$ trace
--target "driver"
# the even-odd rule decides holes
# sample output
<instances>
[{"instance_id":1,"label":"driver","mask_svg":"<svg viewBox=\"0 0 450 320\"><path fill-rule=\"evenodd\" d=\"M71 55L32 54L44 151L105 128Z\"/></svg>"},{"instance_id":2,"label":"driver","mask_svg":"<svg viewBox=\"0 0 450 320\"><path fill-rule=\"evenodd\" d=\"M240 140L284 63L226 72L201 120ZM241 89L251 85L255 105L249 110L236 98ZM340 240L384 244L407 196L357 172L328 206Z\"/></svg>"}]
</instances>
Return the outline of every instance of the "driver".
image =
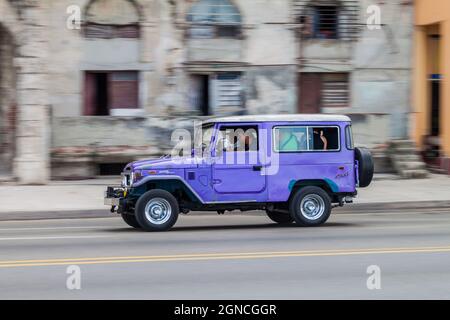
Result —
<instances>
[{"instance_id":1,"label":"driver","mask_svg":"<svg viewBox=\"0 0 450 320\"><path fill-rule=\"evenodd\" d=\"M254 133L250 129L245 132L242 130L238 130L237 141L235 145L235 151L256 151L257 149L257 140L255 137Z\"/></svg>"}]
</instances>

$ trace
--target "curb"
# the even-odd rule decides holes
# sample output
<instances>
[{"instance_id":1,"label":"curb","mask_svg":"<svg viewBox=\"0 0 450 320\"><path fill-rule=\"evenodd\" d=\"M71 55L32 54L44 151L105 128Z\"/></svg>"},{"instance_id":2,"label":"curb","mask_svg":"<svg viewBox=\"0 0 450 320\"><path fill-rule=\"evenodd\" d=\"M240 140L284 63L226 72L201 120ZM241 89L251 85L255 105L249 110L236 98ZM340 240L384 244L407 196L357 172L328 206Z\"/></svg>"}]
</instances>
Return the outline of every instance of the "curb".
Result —
<instances>
[{"instance_id":1,"label":"curb","mask_svg":"<svg viewBox=\"0 0 450 320\"><path fill-rule=\"evenodd\" d=\"M376 203L361 203L349 204L341 208L335 208L333 211L334 214L355 214L378 213L399 213L407 211L416 212L426 210L432 211L437 210L448 209L450 213L450 200L448 201L436 201L414 202L398 202ZM78 219L101 218L107 218L118 217L118 215L110 212L106 207L105 210L97 210L59 211L33 212L22 212L0 213L0 221L15 221L34 220L57 219ZM218 214L210 210L209 212L194 212L193 215L216 215ZM236 211L237 215L241 212Z\"/></svg>"}]
</instances>

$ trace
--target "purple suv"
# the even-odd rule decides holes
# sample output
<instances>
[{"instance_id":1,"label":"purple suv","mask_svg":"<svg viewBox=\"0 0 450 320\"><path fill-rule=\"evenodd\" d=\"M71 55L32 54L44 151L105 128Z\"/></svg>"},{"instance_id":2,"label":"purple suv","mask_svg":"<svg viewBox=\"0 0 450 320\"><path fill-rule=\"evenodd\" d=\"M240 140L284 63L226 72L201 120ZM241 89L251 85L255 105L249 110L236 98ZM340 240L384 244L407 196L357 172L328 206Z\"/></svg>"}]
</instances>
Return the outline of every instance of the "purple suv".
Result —
<instances>
[{"instance_id":1,"label":"purple suv","mask_svg":"<svg viewBox=\"0 0 450 320\"><path fill-rule=\"evenodd\" d=\"M220 214L234 210L264 210L270 219L279 224L295 223L300 226L317 226L326 222L333 207L351 203L357 193L356 188L369 186L373 176L373 162L370 152L363 148L354 148L350 117L339 115L298 115L237 116L208 120L195 129L194 147L187 156L165 156L158 159L132 162L124 168L121 187L107 187L105 204L110 205L112 213L117 211L128 225L148 231L161 231L170 229L176 222L179 214L191 211L216 211Z\"/></svg>"}]
</instances>

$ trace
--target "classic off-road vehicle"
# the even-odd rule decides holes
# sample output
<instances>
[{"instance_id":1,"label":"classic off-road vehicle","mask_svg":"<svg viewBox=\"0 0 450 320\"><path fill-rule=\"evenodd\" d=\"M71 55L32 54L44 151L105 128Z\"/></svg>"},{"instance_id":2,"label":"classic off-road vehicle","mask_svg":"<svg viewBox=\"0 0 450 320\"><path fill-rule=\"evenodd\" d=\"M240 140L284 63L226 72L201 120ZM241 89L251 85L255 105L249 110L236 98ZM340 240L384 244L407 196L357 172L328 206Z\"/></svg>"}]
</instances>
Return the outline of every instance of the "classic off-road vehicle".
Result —
<instances>
[{"instance_id":1,"label":"classic off-road vehicle","mask_svg":"<svg viewBox=\"0 0 450 320\"><path fill-rule=\"evenodd\" d=\"M148 231L161 231L170 229L176 222L179 214L191 211L216 211L220 214L234 210L264 210L270 219L279 224L295 223L300 226L317 226L326 222L333 207L351 203L357 193L356 188L369 186L373 176L373 161L370 152L363 148L354 148L350 117L337 115L301 115L238 116L207 120L195 131L194 148L188 157L165 156L158 159L132 162L126 166L122 175L122 185L118 187L110 186L106 190L105 204L110 205L112 213L117 211L128 225Z\"/></svg>"}]
</instances>

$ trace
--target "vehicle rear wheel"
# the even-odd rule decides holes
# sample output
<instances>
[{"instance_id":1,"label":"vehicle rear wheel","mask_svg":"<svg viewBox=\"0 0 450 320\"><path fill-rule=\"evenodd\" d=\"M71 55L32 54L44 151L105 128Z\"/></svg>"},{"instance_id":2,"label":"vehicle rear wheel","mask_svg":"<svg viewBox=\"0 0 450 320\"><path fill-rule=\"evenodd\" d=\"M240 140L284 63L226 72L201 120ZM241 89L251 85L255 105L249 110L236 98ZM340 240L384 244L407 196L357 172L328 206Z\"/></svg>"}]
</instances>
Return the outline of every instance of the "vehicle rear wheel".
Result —
<instances>
[{"instance_id":1,"label":"vehicle rear wheel","mask_svg":"<svg viewBox=\"0 0 450 320\"><path fill-rule=\"evenodd\" d=\"M323 225L328 219L331 213L331 200L327 192L325 192L322 188L315 186L307 186L298 190L290 201L289 211L291 216L298 225L308 227Z\"/></svg>"},{"instance_id":2,"label":"vehicle rear wheel","mask_svg":"<svg viewBox=\"0 0 450 320\"><path fill-rule=\"evenodd\" d=\"M274 211L266 210L267 216L273 221L279 224L289 224L293 222L294 221L292 217L287 213L278 212Z\"/></svg>"},{"instance_id":3,"label":"vehicle rear wheel","mask_svg":"<svg viewBox=\"0 0 450 320\"><path fill-rule=\"evenodd\" d=\"M177 221L179 213L179 207L176 198L170 193L164 190L155 189L147 192L140 197L136 203L135 212L136 219L139 225L146 231L165 231L170 229Z\"/></svg>"},{"instance_id":4,"label":"vehicle rear wheel","mask_svg":"<svg viewBox=\"0 0 450 320\"><path fill-rule=\"evenodd\" d=\"M134 228L140 229L141 227L137 221L135 216L130 214L121 214L122 219L126 222L125 223Z\"/></svg>"}]
</instances>

